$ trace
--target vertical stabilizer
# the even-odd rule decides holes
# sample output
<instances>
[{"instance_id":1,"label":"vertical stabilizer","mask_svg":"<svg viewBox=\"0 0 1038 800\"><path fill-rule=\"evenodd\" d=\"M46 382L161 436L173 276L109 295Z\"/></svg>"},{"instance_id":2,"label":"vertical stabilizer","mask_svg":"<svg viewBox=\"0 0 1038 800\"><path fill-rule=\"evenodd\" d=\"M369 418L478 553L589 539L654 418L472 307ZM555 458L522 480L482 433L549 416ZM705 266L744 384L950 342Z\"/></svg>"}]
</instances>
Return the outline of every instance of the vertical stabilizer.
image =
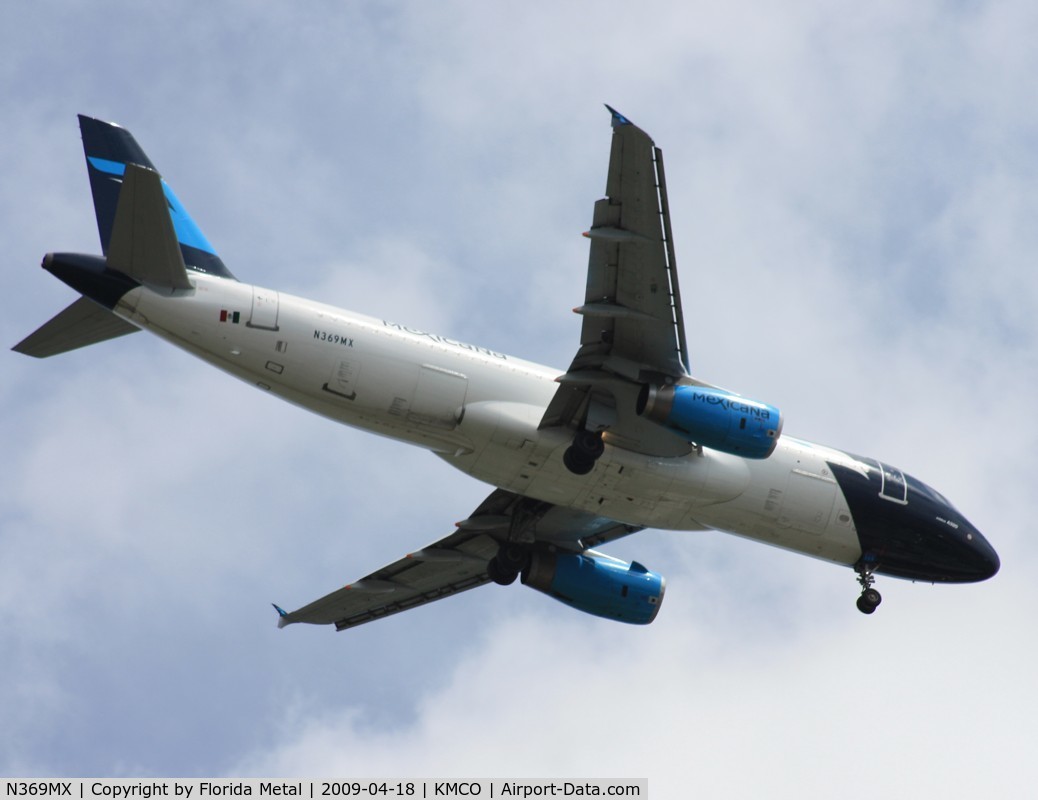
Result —
<instances>
[{"instance_id":1,"label":"vertical stabilizer","mask_svg":"<svg viewBox=\"0 0 1038 800\"><path fill-rule=\"evenodd\" d=\"M102 251L108 256L123 179L127 164L135 164L155 172L156 168L129 131L115 124L80 115L79 119ZM228 278L234 278L205 236L166 182L162 180L161 185L185 266L189 269Z\"/></svg>"},{"instance_id":2,"label":"vertical stabilizer","mask_svg":"<svg viewBox=\"0 0 1038 800\"><path fill-rule=\"evenodd\" d=\"M156 171L134 164L126 164L106 259L106 265L155 290L173 293L192 289L164 195L162 180Z\"/></svg>"}]
</instances>

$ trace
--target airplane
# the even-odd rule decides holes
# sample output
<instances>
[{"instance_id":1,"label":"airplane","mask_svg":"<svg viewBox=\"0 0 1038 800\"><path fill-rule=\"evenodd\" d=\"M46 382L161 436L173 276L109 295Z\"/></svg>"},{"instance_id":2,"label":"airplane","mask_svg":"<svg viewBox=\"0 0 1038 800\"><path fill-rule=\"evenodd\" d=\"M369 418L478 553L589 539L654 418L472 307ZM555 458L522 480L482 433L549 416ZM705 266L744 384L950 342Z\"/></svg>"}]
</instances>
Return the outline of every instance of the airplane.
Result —
<instances>
[{"instance_id":1,"label":"airplane","mask_svg":"<svg viewBox=\"0 0 1038 800\"><path fill-rule=\"evenodd\" d=\"M41 265L82 296L12 349L41 359L144 329L268 393L341 423L430 450L450 465L494 487L485 501L443 538L289 613L276 604L278 627L305 622L347 629L490 583L522 583L587 614L634 624L649 624L658 616L666 579L636 561L628 563L596 549L646 528L693 531L720 530L851 568L861 589L855 605L871 615L883 599L874 586L876 574L932 583L969 583L991 578L1000 568L999 556L983 535L939 492L888 463L784 435L780 409L695 378L690 368L661 150L646 133L609 105L612 133L605 196L593 206L585 298L574 311L582 317L581 337L569 369L561 371L467 342L238 281L129 131L110 122L78 116L103 255L48 252Z\"/></svg>"}]
</instances>

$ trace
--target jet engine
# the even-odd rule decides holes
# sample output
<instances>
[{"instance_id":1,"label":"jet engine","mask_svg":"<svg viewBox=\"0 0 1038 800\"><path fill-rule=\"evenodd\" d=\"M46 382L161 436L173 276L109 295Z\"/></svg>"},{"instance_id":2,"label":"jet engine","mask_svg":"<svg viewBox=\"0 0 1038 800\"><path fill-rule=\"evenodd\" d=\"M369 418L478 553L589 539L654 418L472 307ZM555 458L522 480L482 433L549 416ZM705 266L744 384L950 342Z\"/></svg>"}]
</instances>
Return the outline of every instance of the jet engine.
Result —
<instances>
[{"instance_id":1,"label":"jet engine","mask_svg":"<svg viewBox=\"0 0 1038 800\"><path fill-rule=\"evenodd\" d=\"M522 573L521 582L585 613L633 624L649 624L656 616L664 595L665 579L636 562L630 563L589 551L581 554L535 551L531 555L530 561Z\"/></svg>"},{"instance_id":2,"label":"jet engine","mask_svg":"<svg viewBox=\"0 0 1038 800\"><path fill-rule=\"evenodd\" d=\"M781 434L783 419L778 408L717 389L698 386L679 385L661 387L645 386L638 399L637 410L639 414L687 437L698 445L745 458L764 459L771 455Z\"/></svg>"}]
</instances>

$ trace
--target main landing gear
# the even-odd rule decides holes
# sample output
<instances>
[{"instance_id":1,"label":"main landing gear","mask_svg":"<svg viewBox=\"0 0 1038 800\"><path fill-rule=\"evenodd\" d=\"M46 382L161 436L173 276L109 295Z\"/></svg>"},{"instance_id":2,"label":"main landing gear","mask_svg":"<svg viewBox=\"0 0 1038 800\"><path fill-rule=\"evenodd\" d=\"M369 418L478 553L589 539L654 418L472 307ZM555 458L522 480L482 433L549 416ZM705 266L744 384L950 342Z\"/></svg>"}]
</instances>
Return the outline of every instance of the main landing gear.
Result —
<instances>
[{"instance_id":1,"label":"main landing gear","mask_svg":"<svg viewBox=\"0 0 1038 800\"><path fill-rule=\"evenodd\" d=\"M856 564L854 568L858 575L858 581L862 588L861 594L856 602L858 610L865 614L872 614L882 601L881 593L872 587L875 581L873 574L879 565L871 560L867 562L864 558Z\"/></svg>"},{"instance_id":2,"label":"main landing gear","mask_svg":"<svg viewBox=\"0 0 1038 800\"><path fill-rule=\"evenodd\" d=\"M590 472L598 459L604 453L604 444L600 432L592 432L582 429L577 431L572 444L564 453L563 462L569 471L578 475L584 475Z\"/></svg>"},{"instance_id":3,"label":"main landing gear","mask_svg":"<svg viewBox=\"0 0 1038 800\"><path fill-rule=\"evenodd\" d=\"M522 545L510 542L502 545L496 556L487 563L487 573L491 580L500 585L511 585L530 562L530 554L528 548Z\"/></svg>"}]
</instances>

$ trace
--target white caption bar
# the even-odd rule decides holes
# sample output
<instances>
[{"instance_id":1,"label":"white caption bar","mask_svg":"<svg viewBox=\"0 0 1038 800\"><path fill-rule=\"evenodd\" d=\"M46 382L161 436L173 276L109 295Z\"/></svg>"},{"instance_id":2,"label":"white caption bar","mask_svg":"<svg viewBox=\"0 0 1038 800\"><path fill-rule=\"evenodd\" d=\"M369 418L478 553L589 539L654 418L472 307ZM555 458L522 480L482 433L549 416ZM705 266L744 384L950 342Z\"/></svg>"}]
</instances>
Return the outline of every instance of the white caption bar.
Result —
<instances>
[{"instance_id":1,"label":"white caption bar","mask_svg":"<svg viewBox=\"0 0 1038 800\"><path fill-rule=\"evenodd\" d=\"M74 800L151 800L155 798L178 798L182 800L233 800L246 797L267 798L304 798L308 800L342 800L346 798L465 798L499 798L527 800L531 798L581 797L648 798L648 780L507 780L400 780L396 779L353 780L167 779L121 779L4 779L1 798L33 798L40 800L67 798Z\"/></svg>"}]
</instances>

